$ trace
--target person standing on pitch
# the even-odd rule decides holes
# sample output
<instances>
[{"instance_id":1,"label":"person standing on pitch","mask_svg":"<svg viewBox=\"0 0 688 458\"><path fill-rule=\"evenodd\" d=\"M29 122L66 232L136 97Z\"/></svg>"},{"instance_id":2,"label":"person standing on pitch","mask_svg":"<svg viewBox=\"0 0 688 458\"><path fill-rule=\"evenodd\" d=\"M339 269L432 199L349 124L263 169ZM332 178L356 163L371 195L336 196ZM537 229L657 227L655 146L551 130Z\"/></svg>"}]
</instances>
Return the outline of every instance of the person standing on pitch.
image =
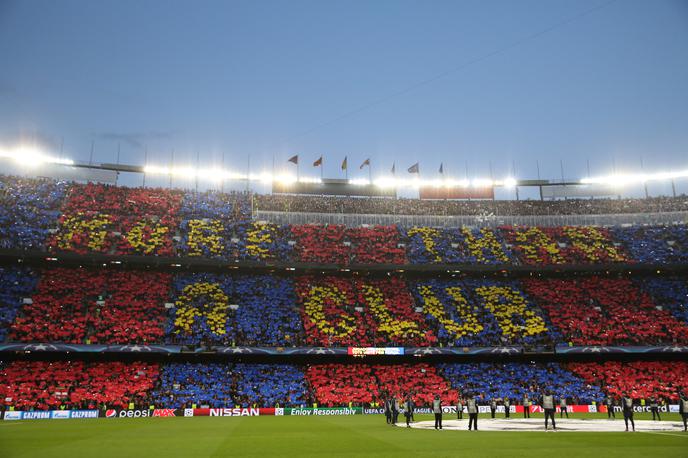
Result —
<instances>
[{"instance_id":1,"label":"person standing on pitch","mask_svg":"<svg viewBox=\"0 0 688 458\"><path fill-rule=\"evenodd\" d=\"M524 418L530 418L531 402L527 394L525 394L523 400L523 404Z\"/></svg>"},{"instance_id":2,"label":"person standing on pitch","mask_svg":"<svg viewBox=\"0 0 688 458\"><path fill-rule=\"evenodd\" d=\"M462 420L463 414L463 406L464 404L462 399L460 395L458 398L456 409L457 407L457 418L458 420Z\"/></svg>"},{"instance_id":3,"label":"person standing on pitch","mask_svg":"<svg viewBox=\"0 0 688 458\"><path fill-rule=\"evenodd\" d=\"M654 422L655 420L655 416L657 421L661 421L659 410L659 404L655 396L654 395L649 399L650 409L652 413L652 418Z\"/></svg>"},{"instance_id":4,"label":"person standing on pitch","mask_svg":"<svg viewBox=\"0 0 688 458\"><path fill-rule=\"evenodd\" d=\"M491 418L495 420L495 416L497 407L497 403L495 399L493 398L492 397L490 404Z\"/></svg>"},{"instance_id":5,"label":"person standing on pitch","mask_svg":"<svg viewBox=\"0 0 688 458\"><path fill-rule=\"evenodd\" d=\"M563 418L564 413L565 414L567 419L569 418L568 414L568 410L566 398L567 397L563 396L560 399L560 418Z\"/></svg>"},{"instance_id":6,"label":"person standing on pitch","mask_svg":"<svg viewBox=\"0 0 688 458\"><path fill-rule=\"evenodd\" d=\"M684 431L688 431L688 395L685 393L679 393L679 412L682 418L684 426Z\"/></svg>"},{"instance_id":7,"label":"person standing on pitch","mask_svg":"<svg viewBox=\"0 0 688 458\"><path fill-rule=\"evenodd\" d=\"M628 424L630 419L631 426L633 431L635 431L633 415L633 400L630 396L626 395L626 396L622 397L622 405L625 425L626 427L626 431L628 431Z\"/></svg>"},{"instance_id":8,"label":"person standing on pitch","mask_svg":"<svg viewBox=\"0 0 688 458\"><path fill-rule=\"evenodd\" d=\"M395 395L392 400L392 424L396 425L398 418L400 408L400 404L399 400Z\"/></svg>"},{"instance_id":9,"label":"person standing on pitch","mask_svg":"<svg viewBox=\"0 0 688 458\"><path fill-rule=\"evenodd\" d=\"M392 413L391 406L389 397L384 398L384 408L387 425L392 423Z\"/></svg>"},{"instance_id":10,"label":"person standing on pitch","mask_svg":"<svg viewBox=\"0 0 688 458\"><path fill-rule=\"evenodd\" d=\"M442 429L442 405L441 400L439 395L436 395L433 401L433 411L435 419L435 429Z\"/></svg>"},{"instance_id":11,"label":"person standing on pitch","mask_svg":"<svg viewBox=\"0 0 688 458\"><path fill-rule=\"evenodd\" d=\"M510 401L508 397L505 397L503 402L505 411L505 417L506 419L510 419Z\"/></svg>"},{"instance_id":12,"label":"person standing on pitch","mask_svg":"<svg viewBox=\"0 0 688 458\"><path fill-rule=\"evenodd\" d=\"M409 394L405 402L404 409L405 407L405 412L406 422L407 428L410 428L410 422L413 416L413 412L414 408L413 401L410 394Z\"/></svg>"},{"instance_id":13,"label":"person standing on pitch","mask_svg":"<svg viewBox=\"0 0 688 458\"><path fill-rule=\"evenodd\" d=\"M556 430L555 417L555 409L554 398L548 389L542 397L541 401L541 405L544 411L545 417L545 430L549 429L548 428L548 419L551 418L553 430Z\"/></svg>"},{"instance_id":14,"label":"person standing on pitch","mask_svg":"<svg viewBox=\"0 0 688 458\"><path fill-rule=\"evenodd\" d=\"M411 391L408 395L408 400L410 400L412 408L410 411L410 419L413 423L415 421L414 414L415 407L415 403L413 400L413 392Z\"/></svg>"},{"instance_id":15,"label":"person standing on pitch","mask_svg":"<svg viewBox=\"0 0 688 458\"><path fill-rule=\"evenodd\" d=\"M474 396L469 393L468 398L466 402L467 409L469 417L469 432L473 427L477 432L478 428L477 422L478 418L478 405L476 400ZM493 417L494 419L494 412Z\"/></svg>"},{"instance_id":16,"label":"person standing on pitch","mask_svg":"<svg viewBox=\"0 0 688 458\"><path fill-rule=\"evenodd\" d=\"M614 402L613 398L609 395L608 394L605 400L605 404L607 407L608 415L608 419L616 418L615 417L614 406Z\"/></svg>"}]
</instances>

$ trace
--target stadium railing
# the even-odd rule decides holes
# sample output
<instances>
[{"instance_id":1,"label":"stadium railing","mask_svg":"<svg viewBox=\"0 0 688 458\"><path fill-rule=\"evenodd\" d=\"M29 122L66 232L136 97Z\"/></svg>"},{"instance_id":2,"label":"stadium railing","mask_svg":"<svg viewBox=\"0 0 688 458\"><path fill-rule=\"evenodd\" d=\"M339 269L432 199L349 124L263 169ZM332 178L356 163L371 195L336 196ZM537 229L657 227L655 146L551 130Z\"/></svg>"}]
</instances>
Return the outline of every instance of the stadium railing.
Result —
<instances>
[{"instance_id":1,"label":"stadium railing","mask_svg":"<svg viewBox=\"0 0 688 458\"><path fill-rule=\"evenodd\" d=\"M633 224L638 225L664 225L688 223L688 212L683 211L677 212L588 215L534 215L512 216L486 215L482 216L456 216L404 215L323 213L289 212L266 211L256 210L253 215L253 219L259 221L265 221L278 224L336 224L351 227L356 227L364 224L389 226L394 225L405 227L421 226L446 228L467 227L532 226L546 227L569 226L616 226Z\"/></svg>"}]
</instances>

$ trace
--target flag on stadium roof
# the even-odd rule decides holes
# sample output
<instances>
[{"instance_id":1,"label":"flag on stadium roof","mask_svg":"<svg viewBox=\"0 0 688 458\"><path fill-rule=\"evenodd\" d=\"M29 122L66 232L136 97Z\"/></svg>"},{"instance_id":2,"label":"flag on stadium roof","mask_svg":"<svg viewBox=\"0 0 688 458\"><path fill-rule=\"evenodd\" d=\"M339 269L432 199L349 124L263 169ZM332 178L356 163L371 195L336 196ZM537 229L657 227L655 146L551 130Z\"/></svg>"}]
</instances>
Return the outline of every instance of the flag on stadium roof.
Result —
<instances>
[{"instance_id":1,"label":"flag on stadium roof","mask_svg":"<svg viewBox=\"0 0 688 458\"><path fill-rule=\"evenodd\" d=\"M343 170L347 170L348 166L347 160L347 156L346 155L342 163L341 168Z\"/></svg>"},{"instance_id":2,"label":"flag on stadium roof","mask_svg":"<svg viewBox=\"0 0 688 458\"><path fill-rule=\"evenodd\" d=\"M391 169L391 173L394 175L396 171L395 168L395 163L393 163L393 165Z\"/></svg>"},{"instance_id":3,"label":"flag on stadium roof","mask_svg":"<svg viewBox=\"0 0 688 458\"><path fill-rule=\"evenodd\" d=\"M315 162L314 160L313 166L315 167L322 166L323 158L321 155Z\"/></svg>"},{"instance_id":4,"label":"flag on stadium roof","mask_svg":"<svg viewBox=\"0 0 688 458\"><path fill-rule=\"evenodd\" d=\"M439 172L440 174L444 174L443 165L443 163L441 163L439 168Z\"/></svg>"},{"instance_id":5,"label":"flag on stadium roof","mask_svg":"<svg viewBox=\"0 0 688 458\"><path fill-rule=\"evenodd\" d=\"M288 162L291 162L297 165L298 165L298 155L295 155L288 159Z\"/></svg>"},{"instance_id":6,"label":"flag on stadium roof","mask_svg":"<svg viewBox=\"0 0 688 458\"><path fill-rule=\"evenodd\" d=\"M419 163L417 163L408 168L408 173L412 173L419 174Z\"/></svg>"},{"instance_id":7,"label":"flag on stadium roof","mask_svg":"<svg viewBox=\"0 0 688 458\"><path fill-rule=\"evenodd\" d=\"M361 169L366 166L370 166L370 160L369 158L367 159L360 165L359 169Z\"/></svg>"}]
</instances>

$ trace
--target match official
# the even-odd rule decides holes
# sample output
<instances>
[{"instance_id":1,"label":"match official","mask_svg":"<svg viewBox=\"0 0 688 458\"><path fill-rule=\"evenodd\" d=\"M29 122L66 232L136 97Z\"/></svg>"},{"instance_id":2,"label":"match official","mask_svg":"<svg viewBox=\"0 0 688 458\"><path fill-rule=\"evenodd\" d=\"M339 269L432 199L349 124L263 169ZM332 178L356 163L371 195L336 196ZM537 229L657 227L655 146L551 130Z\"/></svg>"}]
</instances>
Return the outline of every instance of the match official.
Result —
<instances>
[{"instance_id":1,"label":"match official","mask_svg":"<svg viewBox=\"0 0 688 458\"><path fill-rule=\"evenodd\" d=\"M384 410L387 424L391 424L392 422L391 400L388 397L384 399Z\"/></svg>"},{"instance_id":2,"label":"match official","mask_svg":"<svg viewBox=\"0 0 688 458\"><path fill-rule=\"evenodd\" d=\"M688 395L685 393L679 393L679 412L681 415L684 426L684 431L688 431Z\"/></svg>"},{"instance_id":3,"label":"match official","mask_svg":"<svg viewBox=\"0 0 688 458\"><path fill-rule=\"evenodd\" d=\"M477 422L478 418L478 406L477 402L475 398L472 394L469 394L466 403L469 416L469 432L473 427L477 432L478 428ZM494 412L493 417L494 419Z\"/></svg>"},{"instance_id":4,"label":"match official","mask_svg":"<svg viewBox=\"0 0 688 458\"><path fill-rule=\"evenodd\" d=\"M566 415L567 420L569 418L568 413L568 409L565 395L560 398L560 418L562 418L565 413Z\"/></svg>"},{"instance_id":5,"label":"match official","mask_svg":"<svg viewBox=\"0 0 688 458\"><path fill-rule=\"evenodd\" d=\"M435 418L435 429L442 429L442 405L441 400L439 395L436 395L433 401L433 411Z\"/></svg>"},{"instance_id":6,"label":"match official","mask_svg":"<svg viewBox=\"0 0 688 458\"><path fill-rule=\"evenodd\" d=\"M405 411L406 422L407 428L410 428L410 422L413 416L414 405L413 402L411 395L409 394L406 399L404 407Z\"/></svg>"},{"instance_id":7,"label":"match official","mask_svg":"<svg viewBox=\"0 0 688 458\"><path fill-rule=\"evenodd\" d=\"M548 428L548 420L551 418L553 430L556 430L555 415L555 409L554 398L548 389L542 397L541 401L541 405L544 411L545 417L545 430L549 429Z\"/></svg>"},{"instance_id":8,"label":"match official","mask_svg":"<svg viewBox=\"0 0 688 458\"><path fill-rule=\"evenodd\" d=\"M461 420L463 415L463 401L460 395L458 398L456 409L457 407L457 419Z\"/></svg>"},{"instance_id":9,"label":"match official","mask_svg":"<svg viewBox=\"0 0 688 458\"><path fill-rule=\"evenodd\" d=\"M524 418L530 418L531 402L531 401L528 396L529 395L524 395L523 404L524 414Z\"/></svg>"},{"instance_id":10,"label":"match official","mask_svg":"<svg viewBox=\"0 0 688 458\"><path fill-rule=\"evenodd\" d=\"M656 397L654 396L653 396L649 399L650 409L652 413L652 418L654 422L656 416L656 420L661 421L659 410L659 404Z\"/></svg>"},{"instance_id":11,"label":"match official","mask_svg":"<svg viewBox=\"0 0 688 458\"><path fill-rule=\"evenodd\" d=\"M497 403L495 399L493 398L492 397L490 404L491 418L495 420L495 416L497 407Z\"/></svg>"},{"instance_id":12,"label":"match official","mask_svg":"<svg viewBox=\"0 0 688 458\"><path fill-rule=\"evenodd\" d=\"M625 425L626 427L626 431L628 431L628 424L630 419L631 426L633 431L635 431L634 421L633 416L633 400L629 395L622 397L622 405Z\"/></svg>"},{"instance_id":13,"label":"match official","mask_svg":"<svg viewBox=\"0 0 688 458\"><path fill-rule=\"evenodd\" d=\"M615 419L614 405L614 401L612 397L608 395L605 400L605 403L607 407L608 413L608 419L614 418Z\"/></svg>"},{"instance_id":14,"label":"match official","mask_svg":"<svg viewBox=\"0 0 688 458\"><path fill-rule=\"evenodd\" d=\"M510 418L510 401L508 397L505 397L503 402L505 410L505 418L508 419Z\"/></svg>"}]
</instances>

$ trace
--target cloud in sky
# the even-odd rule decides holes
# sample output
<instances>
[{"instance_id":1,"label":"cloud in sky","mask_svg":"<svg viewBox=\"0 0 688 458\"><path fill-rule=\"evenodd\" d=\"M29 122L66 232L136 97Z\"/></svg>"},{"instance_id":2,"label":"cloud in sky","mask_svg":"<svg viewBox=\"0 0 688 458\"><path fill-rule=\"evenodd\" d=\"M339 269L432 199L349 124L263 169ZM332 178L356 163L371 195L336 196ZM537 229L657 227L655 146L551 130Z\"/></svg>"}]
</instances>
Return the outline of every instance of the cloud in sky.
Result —
<instances>
[{"instance_id":1,"label":"cloud in sky","mask_svg":"<svg viewBox=\"0 0 688 458\"><path fill-rule=\"evenodd\" d=\"M95 135L98 138L104 140L122 142L132 147L142 147L145 143L150 141L168 139L174 136L174 132L170 131L158 131L122 132L113 131L109 132L101 132Z\"/></svg>"}]
</instances>

